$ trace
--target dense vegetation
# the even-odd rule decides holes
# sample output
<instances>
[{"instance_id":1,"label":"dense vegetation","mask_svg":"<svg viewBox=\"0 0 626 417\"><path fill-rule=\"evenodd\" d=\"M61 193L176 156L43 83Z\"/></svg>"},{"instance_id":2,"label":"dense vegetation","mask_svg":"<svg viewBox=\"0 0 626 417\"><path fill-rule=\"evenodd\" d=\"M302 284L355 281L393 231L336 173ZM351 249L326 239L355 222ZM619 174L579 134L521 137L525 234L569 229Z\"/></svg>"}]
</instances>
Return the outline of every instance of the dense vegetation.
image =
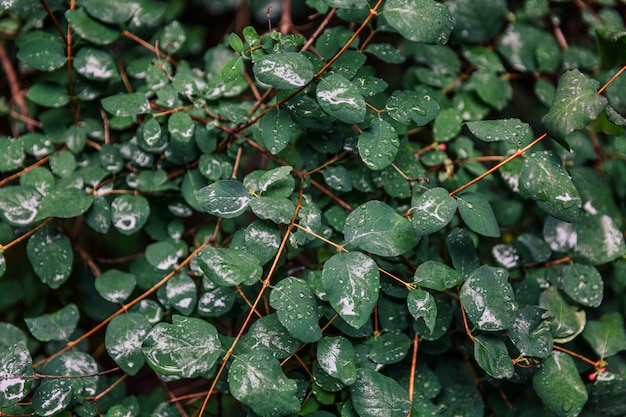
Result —
<instances>
[{"instance_id":1,"label":"dense vegetation","mask_svg":"<svg viewBox=\"0 0 626 417\"><path fill-rule=\"evenodd\" d=\"M0 111L0 392L0 415L159 416L484 416L625 416L626 258L623 217L626 213L626 39L624 0L369 0L244 1L112 0L4 0L0 14L0 62L2 69Z\"/></svg>"}]
</instances>

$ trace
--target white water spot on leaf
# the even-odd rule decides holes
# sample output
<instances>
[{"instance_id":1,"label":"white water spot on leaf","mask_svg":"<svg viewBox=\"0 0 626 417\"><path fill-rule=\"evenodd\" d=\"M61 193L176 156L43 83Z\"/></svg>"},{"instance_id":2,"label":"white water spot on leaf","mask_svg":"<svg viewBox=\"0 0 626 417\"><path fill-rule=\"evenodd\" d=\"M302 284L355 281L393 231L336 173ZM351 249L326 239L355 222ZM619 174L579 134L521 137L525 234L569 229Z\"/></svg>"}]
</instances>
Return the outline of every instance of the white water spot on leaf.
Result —
<instances>
[{"instance_id":1,"label":"white water spot on leaf","mask_svg":"<svg viewBox=\"0 0 626 417\"><path fill-rule=\"evenodd\" d=\"M322 91L317 93L317 98L327 102L333 105L346 104L354 106L358 105L353 97L342 97L341 95L345 93L349 89L345 88L338 88L338 89L327 91Z\"/></svg>"}]
</instances>

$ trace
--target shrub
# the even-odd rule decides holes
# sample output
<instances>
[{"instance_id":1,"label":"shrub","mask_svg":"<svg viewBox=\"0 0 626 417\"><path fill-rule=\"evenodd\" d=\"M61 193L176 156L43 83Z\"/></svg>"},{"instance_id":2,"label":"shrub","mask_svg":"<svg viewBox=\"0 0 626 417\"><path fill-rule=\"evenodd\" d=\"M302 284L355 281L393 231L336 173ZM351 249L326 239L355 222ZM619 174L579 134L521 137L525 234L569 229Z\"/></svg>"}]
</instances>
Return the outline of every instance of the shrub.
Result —
<instances>
[{"instance_id":1,"label":"shrub","mask_svg":"<svg viewBox=\"0 0 626 417\"><path fill-rule=\"evenodd\" d=\"M626 267L623 222L626 194L626 76L626 37L623 1L385 0L309 0L255 9L261 19L230 31L224 22L233 17L235 1L84 0L79 2L10 0L2 3L0 60L4 70L2 122L7 135L0 139L0 233L3 244L0 266L0 415L159 416L191 415L308 416L623 416L624 376Z\"/></svg>"}]
</instances>

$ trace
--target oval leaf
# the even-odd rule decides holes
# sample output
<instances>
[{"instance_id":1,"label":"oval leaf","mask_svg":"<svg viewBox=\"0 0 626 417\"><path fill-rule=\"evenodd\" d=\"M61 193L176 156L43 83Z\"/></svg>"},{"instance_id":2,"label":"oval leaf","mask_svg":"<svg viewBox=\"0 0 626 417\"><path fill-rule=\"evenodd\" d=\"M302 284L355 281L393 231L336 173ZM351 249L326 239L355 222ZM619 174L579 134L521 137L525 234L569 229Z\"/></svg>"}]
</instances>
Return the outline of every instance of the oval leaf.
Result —
<instances>
[{"instance_id":1,"label":"oval leaf","mask_svg":"<svg viewBox=\"0 0 626 417\"><path fill-rule=\"evenodd\" d=\"M200 265L203 271L212 282L219 286L234 286L243 283L250 285L258 281L261 276L262 270L258 258L244 251L227 248L218 248L207 246L197 255L200 261Z\"/></svg>"},{"instance_id":2,"label":"oval leaf","mask_svg":"<svg viewBox=\"0 0 626 417\"><path fill-rule=\"evenodd\" d=\"M463 220L471 230L482 235L490 237L500 237L500 230L496 218L489 203L482 194L467 192L462 194L457 198L459 211L460 215Z\"/></svg>"},{"instance_id":3,"label":"oval leaf","mask_svg":"<svg viewBox=\"0 0 626 417\"><path fill-rule=\"evenodd\" d=\"M456 200L449 195L448 191L440 187L430 189L418 196L414 196L412 203L412 212L411 219L413 227L417 235L426 235L437 232L448 224L456 212L457 206Z\"/></svg>"},{"instance_id":4,"label":"oval leaf","mask_svg":"<svg viewBox=\"0 0 626 417\"><path fill-rule=\"evenodd\" d=\"M508 329L513 323L514 314L517 309L512 287L508 281L508 273L505 269L492 267L485 265L473 272L462 285L460 292L460 299L469 318L479 329L487 331L494 331Z\"/></svg>"},{"instance_id":5,"label":"oval leaf","mask_svg":"<svg viewBox=\"0 0 626 417\"><path fill-rule=\"evenodd\" d=\"M419 240L415 234L409 220L401 216L391 207L381 201L370 201L356 208L347 218L344 227L344 234L347 247L354 247L382 256L396 256L404 253L414 248Z\"/></svg>"},{"instance_id":6,"label":"oval leaf","mask_svg":"<svg viewBox=\"0 0 626 417\"><path fill-rule=\"evenodd\" d=\"M201 205L205 211L216 216L224 218L232 218L237 217L245 211L249 203L251 198L247 189L241 182L233 180L219 180L211 184L196 191L195 195Z\"/></svg>"},{"instance_id":7,"label":"oval leaf","mask_svg":"<svg viewBox=\"0 0 626 417\"><path fill-rule=\"evenodd\" d=\"M521 185L527 190L531 198L537 201L538 206L555 218L568 222L572 222L578 218L582 204L579 193L559 158L551 151L533 152L524 162L520 176Z\"/></svg>"},{"instance_id":8,"label":"oval leaf","mask_svg":"<svg viewBox=\"0 0 626 417\"><path fill-rule=\"evenodd\" d=\"M407 306L410 313L416 321L421 317L432 336L436 323L437 313L437 305L433 296L427 291L420 289L416 289L409 291L407 298Z\"/></svg>"},{"instance_id":9,"label":"oval leaf","mask_svg":"<svg viewBox=\"0 0 626 417\"><path fill-rule=\"evenodd\" d=\"M327 298L334 310L352 327L359 328L367 322L378 299L380 277L376 263L370 257L358 252L342 253L334 254L324 265L322 278Z\"/></svg>"},{"instance_id":10,"label":"oval leaf","mask_svg":"<svg viewBox=\"0 0 626 417\"><path fill-rule=\"evenodd\" d=\"M75 70L81 75L88 79L98 81L103 81L111 79L118 76L117 68L113 59L110 54L102 50L87 47L83 47L77 52L72 61L72 64Z\"/></svg>"},{"instance_id":11,"label":"oval leaf","mask_svg":"<svg viewBox=\"0 0 626 417\"><path fill-rule=\"evenodd\" d=\"M364 417L406 417L411 407L406 389L393 379L383 375L373 369L365 368L358 369L356 382L350 386L350 391L354 407L359 416Z\"/></svg>"},{"instance_id":12,"label":"oval leaf","mask_svg":"<svg viewBox=\"0 0 626 417\"><path fill-rule=\"evenodd\" d=\"M579 415L588 398L587 390L579 374L573 359L569 355L559 351L554 351L547 359L543 361L542 365L533 378L533 386L537 394L548 409L560 417L574 417ZM567 390L562 388L567 386Z\"/></svg>"},{"instance_id":13,"label":"oval leaf","mask_svg":"<svg viewBox=\"0 0 626 417\"><path fill-rule=\"evenodd\" d=\"M437 291L443 291L461 284L463 282L463 278L461 274L455 270L439 262L429 260L419 265L414 274L414 283L422 287L433 289Z\"/></svg>"},{"instance_id":14,"label":"oval leaf","mask_svg":"<svg viewBox=\"0 0 626 417\"><path fill-rule=\"evenodd\" d=\"M73 258L73 253L71 243L67 236L51 227L44 227L29 238L26 249L29 261L35 272L42 282L54 289L62 285L69 277L72 270Z\"/></svg>"},{"instance_id":15,"label":"oval leaf","mask_svg":"<svg viewBox=\"0 0 626 417\"><path fill-rule=\"evenodd\" d=\"M277 317L283 325L293 336L305 343L312 343L317 341L322 337L322 333L318 323L319 321L319 314L317 308L316 300L312 291L308 284L303 280L291 277L288 277L281 280L272 290L270 294L270 306L277 310Z\"/></svg>"},{"instance_id":16,"label":"oval leaf","mask_svg":"<svg viewBox=\"0 0 626 417\"><path fill-rule=\"evenodd\" d=\"M358 145L359 155L367 167L373 170L380 170L385 168L391 164L395 158L400 144L397 133L391 124L380 118L376 118L373 122L371 126L360 134L358 141Z\"/></svg>"},{"instance_id":17,"label":"oval leaf","mask_svg":"<svg viewBox=\"0 0 626 417\"><path fill-rule=\"evenodd\" d=\"M152 327L145 317L139 313L128 313L117 316L108 324L105 335L105 343L106 349L111 357L124 372L130 375L135 375L144 364L145 360L141 349L143 341L146 338Z\"/></svg>"},{"instance_id":18,"label":"oval leaf","mask_svg":"<svg viewBox=\"0 0 626 417\"><path fill-rule=\"evenodd\" d=\"M348 79L341 75L337 74L331 74L320 81L317 87L316 94L317 100L320 106L325 112L343 122L349 124L360 123L364 121L366 112L365 100L356 87Z\"/></svg>"},{"instance_id":19,"label":"oval leaf","mask_svg":"<svg viewBox=\"0 0 626 417\"><path fill-rule=\"evenodd\" d=\"M196 377L207 373L212 367L221 354L222 350L217 331L213 325L196 318L172 315L172 324L166 323L159 323L150 332L143 343L142 351L150 367L160 374L167 375L174 375L186 378Z\"/></svg>"},{"instance_id":20,"label":"oval leaf","mask_svg":"<svg viewBox=\"0 0 626 417\"><path fill-rule=\"evenodd\" d=\"M347 339L341 336L335 337L324 337L317 342L317 359L320 366L327 374L334 378L338 379L343 383L348 386L352 384L356 381L356 376L355 355L352 343Z\"/></svg>"},{"instance_id":21,"label":"oval leaf","mask_svg":"<svg viewBox=\"0 0 626 417\"><path fill-rule=\"evenodd\" d=\"M519 119L504 119L500 120L487 120L468 122L465 124L474 136L486 142L505 141L512 144L520 144L528 132L530 128L529 124L521 122Z\"/></svg>"},{"instance_id":22,"label":"oval leaf","mask_svg":"<svg viewBox=\"0 0 626 417\"><path fill-rule=\"evenodd\" d=\"M258 80L279 89L289 89L303 87L313 79L314 73L313 64L302 54L294 52L287 52L285 53L266 55L255 61L252 69Z\"/></svg>"},{"instance_id":23,"label":"oval leaf","mask_svg":"<svg viewBox=\"0 0 626 417\"><path fill-rule=\"evenodd\" d=\"M399 32L402 36L411 41L432 44L441 44L446 43L453 28L453 22L451 14L446 6L433 0L388 0L385 4L383 11L385 18L389 24Z\"/></svg>"},{"instance_id":24,"label":"oval leaf","mask_svg":"<svg viewBox=\"0 0 626 417\"><path fill-rule=\"evenodd\" d=\"M490 376L497 379L509 378L513 376L514 372L514 367L511 358L508 353L507 348L502 339L488 335L478 335L474 337L474 357L481 368Z\"/></svg>"},{"instance_id":25,"label":"oval leaf","mask_svg":"<svg viewBox=\"0 0 626 417\"><path fill-rule=\"evenodd\" d=\"M56 42L47 38L30 41L22 46L17 53L17 58L32 68L42 71L50 72L62 67L67 61L64 49Z\"/></svg>"},{"instance_id":26,"label":"oval leaf","mask_svg":"<svg viewBox=\"0 0 626 417\"><path fill-rule=\"evenodd\" d=\"M79 317L79 311L75 304L70 304L53 313L44 315L34 318L26 318L25 321L28 328L32 335L38 340L44 342L55 340L62 340L69 341L71 333L75 330Z\"/></svg>"},{"instance_id":27,"label":"oval leaf","mask_svg":"<svg viewBox=\"0 0 626 417\"><path fill-rule=\"evenodd\" d=\"M136 116L138 114L144 114L150 112L150 105L144 93L136 92L137 93L123 94L119 94L106 97L101 100L101 104L106 111L115 116L126 117Z\"/></svg>"},{"instance_id":28,"label":"oval leaf","mask_svg":"<svg viewBox=\"0 0 626 417\"><path fill-rule=\"evenodd\" d=\"M122 195L115 198L111 204L111 220L113 225L121 234L128 235L134 234L142 228L147 221L150 213L150 205L145 197L138 195Z\"/></svg>"}]
</instances>

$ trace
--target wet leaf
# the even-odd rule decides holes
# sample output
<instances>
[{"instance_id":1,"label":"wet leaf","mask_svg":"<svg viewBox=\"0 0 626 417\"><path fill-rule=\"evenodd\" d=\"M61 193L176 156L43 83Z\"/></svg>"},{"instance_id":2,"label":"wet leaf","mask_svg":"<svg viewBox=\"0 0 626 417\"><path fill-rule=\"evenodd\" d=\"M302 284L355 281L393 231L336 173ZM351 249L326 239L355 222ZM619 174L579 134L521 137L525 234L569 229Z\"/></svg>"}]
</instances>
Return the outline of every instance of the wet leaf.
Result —
<instances>
[{"instance_id":1,"label":"wet leaf","mask_svg":"<svg viewBox=\"0 0 626 417\"><path fill-rule=\"evenodd\" d=\"M216 248L211 246L207 246L197 255L202 269L209 279L217 285L222 286L233 286L241 284L250 285L256 283L261 276L262 270L258 258L244 251L227 248Z\"/></svg>"},{"instance_id":2,"label":"wet leaf","mask_svg":"<svg viewBox=\"0 0 626 417\"><path fill-rule=\"evenodd\" d=\"M590 265L578 263L571 263L566 265L561 272L561 282L564 292L576 302L584 306L593 307L597 307L601 304L603 296L604 288L602 277L596 268Z\"/></svg>"},{"instance_id":3,"label":"wet leaf","mask_svg":"<svg viewBox=\"0 0 626 417\"><path fill-rule=\"evenodd\" d=\"M400 143L396 132L392 125L383 119L378 118L373 121L371 126L359 135L358 144L359 155L364 163L369 169L376 170L380 170L385 168L391 164L395 158L399 148Z\"/></svg>"},{"instance_id":4,"label":"wet leaf","mask_svg":"<svg viewBox=\"0 0 626 417\"><path fill-rule=\"evenodd\" d=\"M279 109L271 109L261 120L259 124L259 128L261 133L262 143L272 154L277 154L285 148L292 136L292 129L296 126L287 111Z\"/></svg>"},{"instance_id":5,"label":"wet leaf","mask_svg":"<svg viewBox=\"0 0 626 417\"><path fill-rule=\"evenodd\" d=\"M277 316L281 323L289 330L290 334L305 343L312 343L317 341L322 337L322 333L318 323L319 317L316 300L312 291L306 281L292 277L287 277L280 281L271 291L269 301L271 306L277 310Z\"/></svg>"},{"instance_id":6,"label":"wet leaf","mask_svg":"<svg viewBox=\"0 0 626 417\"><path fill-rule=\"evenodd\" d=\"M136 286L136 280L135 275L114 269L110 269L98 276L94 282L96 290L105 300L115 303L122 303L126 301Z\"/></svg>"},{"instance_id":7,"label":"wet leaf","mask_svg":"<svg viewBox=\"0 0 626 417\"><path fill-rule=\"evenodd\" d=\"M108 353L118 366L126 373L132 376L136 374L144 364L145 360L142 351L142 344L152 327L148 321L142 314L136 313L126 313L116 317L108 324L105 335L105 346Z\"/></svg>"},{"instance_id":8,"label":"wet leaf","mask_svg":"<svg viewBox=\"0 0 626 417\"><path fill-rule=\"evenodd\" d=\"M372 369L364 368L358 368L356 382L350 386L350 392L352 397L353 405L359 416L364 417L406 417L410 407L407 391L393 379L379 373Z\"/></svg>"},{"instance_id":9,"label":"wet leaf","mask_svg":"<svg viewBox=\"0 0 626 417\"><path fill-rule=\"evenodd\" d=\"M555 351L541 363L543 364L533 378L533 387L546 407L556 415L562 417L571 417L578 416L587 401L588 396L587 391L572 358L563 352ZM563 389L563 387L568 387L568 389Z\"/></svg>"},{"instance_id":10,"label":"wet leaf","mask_svg":"<svg viewBox=\"0 0 626 417\"><path fill-rule=\"evenodd\" d=\"M432 334L435 328L437 315L437 307L436 302L430 292L420 289L416 289L409 291L407 298L407 307L411 315L416 321L420 318L422 318L426 327L430 330L430 334Z\"/></svg>"},{"instance_id":11,"label":"wet leaf","mask_svg":"<svg viewBox=\"0 0 626 417\"><path fill-rule=\"evenodd\" d=\"M72 403L74 392L74 385L68 379L61 379L56 381L48 379L42 382L40 386L38 386L33 395L32 402L32 406L36 413L41 416L48 416L56 414L66 409Z\"/></svg>"},{"instance_id":12,"label":"wet leaf","mask_svg":"<svg viewBox=\"0 0 626 417\"><path fill-rule=\"evenodd\" d=\"M566 170L557 156L551 151L533 152L525 161L520 176L520 183L543 210L555 218L568 222L572 222L578 218L582 204L579 193Z\"/></svg>"},{"instance_id":13,"label":"wet leaf","mask_svg":"<svg viewBox=\"0 0 626 417\"><path fill-rule=\"evenodd\" d=\"M278 417L293 414L300 410L300 401L296 396L298 388L296 381L286 377L281 368L278 360L274 358L268 350L263 348L258 348L252 352L239 355L235 358L228 372L228 382L230 391L234 397L251 408L258 415L273 417Z\"/></svg>"},{"instance_id":14,"label":"wet leaf","mask_svg":"<svg viewBox=\"0 0 626 417\"><path fill-rule=\"evenodd\" d=\"M411 250L417 243L418 239L415 234L409 220L401 216L389 206L379 201L369 201L356 208L353 212L349 214L344 227L344 234L347 248L355 247L381 256L396 256Z\"/></svg>"},{"instance_id":15,"label":"wet leaf","mask_svg":"<svg viewBox=\"0 0 626 417\"><path fill-rule=\"evenodd\" d=\"M555 97L549 112L544 116L542 120L549 134L555 138L562 139L575 130L585 128L591 120L596 119L604 109L608 102L605 97L597 94L598 82L588 78L577 69L565 72L560 78Z\"/></svg>"},{"instance_id":16,"label":"wet leaf","mask_svg":"<svg viewBox=\"0 0 626 417\"><path fill-rule=\"evenodd\" d=\"M64 49L55 41L48 39L37 39L22 45L17 53L17 58L34 69L47 72L53 71L65 65L67 61Z\"/></svg>"},{"instance_id":17,"label":"wet leaf","mask_svg":"<svg viewBox=\"0 0 626 417\"><path fill-rule=\"evenodd\" d=\"M511 358L508 353L507 348L503 340L499 337L488 335L478 335L474 337L474 357L481 368L490 376L497 379L511 378L514 373L514 367Z\"/></svg>"},{"instance_id":18,"label":"wet leaf","mask_svg":"<svg viewBox=\"0 0 626 417\"><path fill-rule=\"evenodd\" d=\"M237 217L245 211L251 199L247 188L241 182L233 180L219 180L211 184L196 191L195 195L201 205L206 212L222 218L230 218Z\"/></svg>"},{"instance_id":19,"label":"wet leaf","mask_svg":"<svg viewBox=\"0 0 626 417\"><path fill-rule=\"evenodd\" d=\"M357 88L345 76L338 74L332 74L323 78L318 84L316 91L317 102L326 113L345 123L351 124L364 122L366 110L365 100Z\"/></svg>"},{"instance_id":20,"label":"wet leaf","mask_svg":"<svg viewBox=\"0 0 626 417\"><path fill-rule=\"evenodd\" d=\"M32 366L32 359L26 345L26 337L18 328L8 323L0 323L0 331L3 336L0 342L0 380L3 382L0 385L0 407L7 408L21 400L29 393L33 379L31 378L34 374Z\"/></svg>"},{"instance_id":21,"label":"wet leaf","mask_svg":"<svg viewBox=\"0 0 626 417\"><path fill-rule=\"evenodd\" d=\"M102 50L88 47L83 47L77 52L72 61L72 64L77 73L90 80L99 81L109 80L119 76L117 68L113 59L109 53Z\"/></svg>"},{"instance_id":22,"label":"wet leaf","mask_svg":"<svg viewBox=\"0 0 626 417\"><path fill-rule=\"evenodd\" d=\"M478 138L486 142L502 141L502 140L515 145L521 144L529 129L529 124L521 122L519 119L502 119L500 120L489 120L469 122L465 123L469 130Z\"/></svg>"},{"instance_id":23,"label":"wet leaf","mask_svg":"<svg viewBox=\"0 0 626 417\"><path fill-rule=\"evenodd\" d=\"M385 3L383 10L385 18L389 24L399 32L402 36L411 41L432 44L441 44L446 43L453 28L453 20L448 8L444 5L433 0L390 0Z\"/></svg>"},{"instance_id":24,"label":"wet leaf","mask_svg":"<svg viewBox=\"0 0 626 417\"><path fill-rule=\"evenodd\" d=\"M471 192L466 192L459 195L457 199L459 212L463 220L471 230L482 235L490 237L500 237L500 229L492 209L489 203L482 194Z\"/></svg>"},{"instance_id":25,"label":"wet leaf","mask_svg":"<svg viewBox=\"0 0 626 417\"><path fill-rule=\"evenodd\" d=\"M103 24L93 19L86 13L84 8L79 7L75 9L66 11L65 16L71 26L72 30L84 39L94 44L101 45L106 45L115 41L119 35L119 31L113 28Z\"/></svg>"},{"instance_id":26,"label":"wet leaf","mask_svg":"<svg viewBox=\"0 0 626 417\"><path fill-rule=\"evenodd\" d=\"M35 272L42 282L55 289L62 285L69 277L72 271L73 257L72 247L69 239L65 234L50 227L44 227L29 238L26 249L29 261Z\"/></svg>"},{"instance_id":27,"label":"wet leaf","mask_svg":"<svg viewBox=\"0 0 626 417\"><path fill-rule=\"evenodd\" d=\"M460 298L468 317L479 329L487 331L505 330L511 327L517 307L512 288L508 280L508 273L505 269L486 266L482 266L472 273L463 284L460 291Z\"/></svg>"},{"instance_id":28,"label":"wet leaf","mask_svg":"<svg viewBox=\"0 0 626 417\"><path fill-rule=\"evenodd\" d=\"M302 54L294 52L284 52L286 53L266 55L255 61L252 68L255 75L259 81L270 85L278 89L289 89L302 87L311 81L314 75L314 70L310 61Z\"/></svg>"},{"instance_id":29,"label":"wet leaf","mask_svg":"<svg viewBox=\"0 0 626 417\"><path fill-rule=\"evenodd\" d=\"M52 313L32 318L26 318L25 321L28 328L32 335L39 341L46 342L54 340L69 341L71 333L75 330L79 317L79 311L75 304L72 303Z\"/></svg>"},{"instance_id":30,"label":"wet leaf","mask_svg":"<svg viewBox=\"0 0 626 417\"><path fill-rule=\"evenodd\" d=\"M150 111L150 105L144 93L138 93L123 94L119 94L106 97L101 100L103 108L113 115L123 117L147 113Z\"/></svg>"},{"instance_id":31,"label":"wet leaf","mask_svg":"<svg viewBox=\"0 0 626 417\"><path fill-rule=\"evenodd\" d=\"M419 265L414 274L414 283L422 287L433 289L437 291L442 291L460 285L463 281L462 275L457 271L439 262L429 260Z\"/></svg>"},{"instance_id":32,"label":"wet leaf","mask_svg":"<svg viewBox=\"0 0 626 417\"><path fill-rule=\"evenodd\" d=\"M142 350L146 360L152 369L163 375L174 375L186 378L196 377L208 373L223 352L217 331L213 325L197 318L173 315L171 324L165 323L159 323L152 329L144 341Z\"/></svg>"},{"instance_id":33,"label":"wet leaf","mask_svg":"<svg viewBox=\"0 0 626 417\"><path fill-rule=\"evenodd\" d=\"M375 338L370 347L368 355L369 359L378 364L391 364L399 362L406 357L412 343L408 336L402 333L385 333Z\"/></svg>"},{"instance_id":34,"label":"wet leaf","mask_svg":"<svg viewBox=\"0 0 626 417\"><path fill-rule=\"evenodd\" d=\"M565 343L572 340L583 331L586 321L586 316L584 310L580 310L574 306L569 305L563 298L556 287L550 286L540 294L539 306L547 310L550 317L550 326L552 335L556 342Z\"/></svg>"},{"instance_id":35,"label":"wet leaf","mask_svg":"<svg viewBox=\"0 0 626 417\"><path fill-rule=\"evenodd\" d=\"M67 218L71 218L76 217L88 211L94 201L94 196L85 192L85 191L72 188L54 190L43 198L39 211L37 215L37 219L44 219L48 217Z\"/></svg>"},{"instance_id":36,"label":"wet leaf","mask_svg":"<svg viewBox=\"0 0 626 417\"><path fill-rule=\"evenodd\" d=\"M343 383L348 386L355 382L357 373L354 358L354 349L352 343L347 339L341 336L335 337L322 337L317 344L317 359L321 368L332 377L338 379Z\"/></svg>"},{"instance_id":37,"label":"wet leaf","mask_svg":"<svg viewBox=\"0 0 626 417\"><path fill-rule=\"evenodd\" d=\"M624 324L623 317L617 313L606 313L598 320L592 320L588 321L582 334L582 336L596 353L601 358L606 358L614 355L626 349L626 335L624 329Z\"/></svg>"},{"instance_id":38,"label":"wet leaf","mask_svg":"<svg viewBox=\"0 0 626 417\"><path fill-rule=\"evenodd\" d=\"M626 252L626 248L622 231L616 226L612 218L606 215L602 214L593 215L585 214L574 224L574 228L576 239L573 254L573 258L578 261L590 263L594 265L600 265L611 261L621 256Z\"/></svg>"},{"instance_id":39,"label":"wet leaf","mask_svg":"<svg viewBox=\"0 0 626 417\"><path fill-rule=\"evenodd\" d=\"M55 83L47 82L40 82L33 85L28 91L26 97L33 102L42 106L49 107L61 107L67 105L69 102L69 97L67 88Z\"/></svg>"},{"instance_id":40,"label":"wet leaf","mask_svg":"<svg viewBox=\"0 0 626 417\"><path fill-rule=\"evenodd\" d=\"M553 341L547 317L546 310L536 306L529 306L519 309L515 314L513 324L508 330L508 336L519 351L521 356L541 358L546 358L552 351Z\"/></svg>"},{"instance_id":41,"label":"wet leaf","mask_svg":"<svg viewBox=\"0 0 626 417\"><path fill-rule=\"evenodd\" d=\"M15 226L25 226L31 224L35 219L39 211L42 197L40 193L32 186L5 186L0 189L0 217L10 225Z\"/></svg>"},{"instance_id":42,"label":"wet leaf","mask_svg":"<svg viewBox=\"0 0 626 417\"><path fill-rule=\"evenodd\" d=\"M359 252L349 252L347 253L338 253L331 257L324 265L322 277L327 299L335 311L352 327L358 328L364 325L368 320L378 299L379 284L380 278L376 263L369 257Z\"/></svg>"},{"instance_id":43,"label":"wet leaf","mask_svg":"<svg viewBox=\"0 0 626 417\"><path fill-rule=\"evenodd\" d=\"M456 212L457 206L456 200L449 195L448 191L440 187L436 187L426 191L418 196L414 196L412 202L412 212L411 219L414 230L419 235L426 235L434 233L440 230L448 224Z\"/></svg>"},{"instance_id":44,"label":"wet leaf","mask_svg":"<svg viewBox=\"0 0 626 417\"><path fill-rule=\"evenodd\" d=\"M144 226L148 219L150 212L150 206L148 201L145 197L138 195L122 195L115 198L111 204L111 220L113 225L121 234L128 235L134 234Z\"/></svg>"}]
</instances>

